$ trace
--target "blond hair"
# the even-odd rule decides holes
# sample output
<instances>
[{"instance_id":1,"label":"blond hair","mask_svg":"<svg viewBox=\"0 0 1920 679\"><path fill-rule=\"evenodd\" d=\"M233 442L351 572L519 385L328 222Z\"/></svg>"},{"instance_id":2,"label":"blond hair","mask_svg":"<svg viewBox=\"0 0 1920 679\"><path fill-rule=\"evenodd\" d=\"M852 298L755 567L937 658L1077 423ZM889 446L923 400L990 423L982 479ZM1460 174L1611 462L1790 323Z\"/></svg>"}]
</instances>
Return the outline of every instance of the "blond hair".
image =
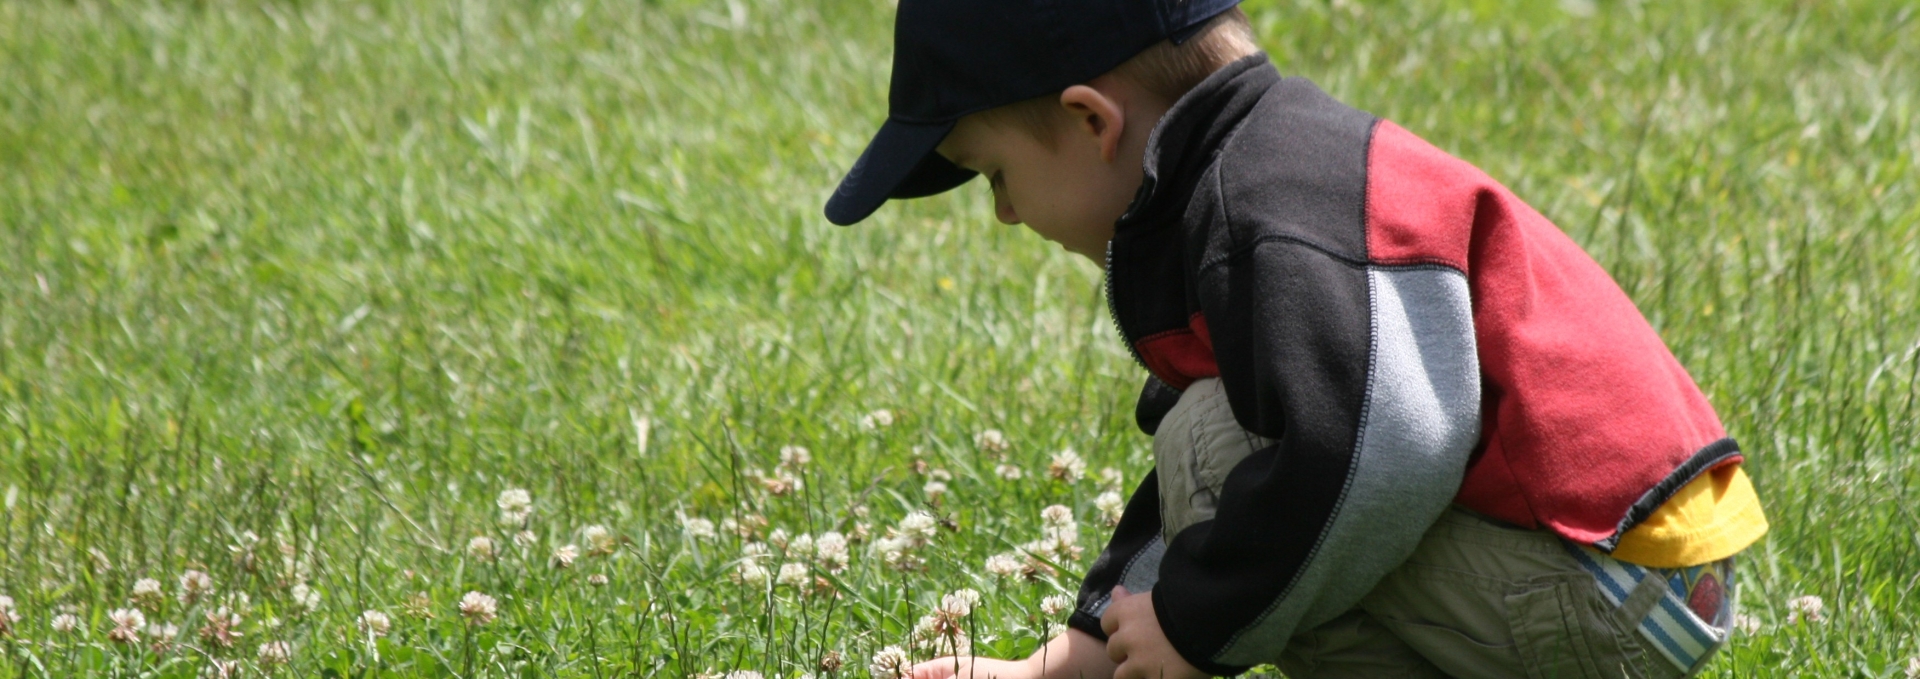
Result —
<instances>
[{"instance_id":1,"label":"blond hair","mask_svg":"<svg viewBox=\"0 0 1920 679\"><path fill-rule=\"evenodd\" d=\"M1189 39L1178 45L1163 39L1117 66L1110 74L1133 84L1170 104L1181 97L1218 69L1259 50L1248 17L1237 6L1210 19ZM979 115L990 126L1012 126L1029 134L1051 149L1057 144L1058 132L1072 120L1064 114L1057 92L983 111Z\"/></svg>"}]
</instances>

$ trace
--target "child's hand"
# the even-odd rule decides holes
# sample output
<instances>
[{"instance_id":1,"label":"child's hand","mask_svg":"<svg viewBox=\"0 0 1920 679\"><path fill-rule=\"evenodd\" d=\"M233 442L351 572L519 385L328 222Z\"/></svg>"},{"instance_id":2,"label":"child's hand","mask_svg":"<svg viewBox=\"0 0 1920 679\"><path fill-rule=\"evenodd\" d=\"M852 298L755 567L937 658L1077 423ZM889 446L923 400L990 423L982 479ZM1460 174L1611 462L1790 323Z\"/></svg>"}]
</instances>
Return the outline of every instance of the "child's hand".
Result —
<instances>
[{"instance_id":1,"label":"child's hand","mask_svg":"<svg viewBox=\"0 0 1920 679\"><path fill-rule=\"evenodd\" d=\"M1112 600L1101 619L1102 630L1109 636L1106 647L1108 657L1119 664L1113 679L1206 679L1209 675L1188 663L1171 645L1158 622L1150 596L1129 594L1123 587L1117 586L1112 589Z\"/></svg>"},{"instance_id":2,"label":"child's hand","mask_svg":"<svg viewBox=\"0 0 1920 679\"><path fill-rule=\"evenodd\" d=\"M916 664L912 669L912 679L1038 679L1041 674L1032 662L1024 660L1016 661L971 657L962 658L944 657Z\"/></svg>"}]
</instances>

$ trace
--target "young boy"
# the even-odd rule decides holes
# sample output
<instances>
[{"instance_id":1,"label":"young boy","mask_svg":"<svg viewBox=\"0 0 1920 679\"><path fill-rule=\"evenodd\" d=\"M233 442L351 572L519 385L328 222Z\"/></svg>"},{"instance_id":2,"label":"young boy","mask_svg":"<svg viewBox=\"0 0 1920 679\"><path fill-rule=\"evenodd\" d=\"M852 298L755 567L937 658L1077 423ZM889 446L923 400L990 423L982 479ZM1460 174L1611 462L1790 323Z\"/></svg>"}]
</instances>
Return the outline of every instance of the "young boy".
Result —
<instances>
[{"instance_id":1,"label":"young boy","mask_svg":"<svg viewBox=\"0 0 1920 679\"><path fill-rule=\"evenodd\" d=\"M1148 375L1135 416L1154 441L1155 467L1135 492L1107 547L1085 577L1068 630L1024 661L942 658L914 668L917 679L963 676L1171 679L1234 674L1271 662L1291 676L1681 677L1695 673L1726 639L1732 615L1733 557L1767 529L1738 450L1693 382L1617 285L1565 235L1499 184L1399 127L1333 101L1304 79L1282 77L1255 46L1236 0L899 0L889 118L826 206L832 222L857 223L889 199L935 194L987 174L998 215L1105 265L1112 316Z\"/></svg>"}]
</instances>

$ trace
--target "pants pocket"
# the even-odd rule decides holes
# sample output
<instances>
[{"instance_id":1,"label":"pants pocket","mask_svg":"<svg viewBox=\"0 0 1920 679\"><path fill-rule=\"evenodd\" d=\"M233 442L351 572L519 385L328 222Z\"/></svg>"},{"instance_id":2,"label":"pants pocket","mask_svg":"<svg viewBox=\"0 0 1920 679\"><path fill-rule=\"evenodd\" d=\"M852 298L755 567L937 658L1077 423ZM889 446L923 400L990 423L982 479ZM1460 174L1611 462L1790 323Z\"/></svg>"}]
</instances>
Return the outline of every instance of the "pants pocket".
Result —
<instances>
[{"instance_id":1,"label":"pants pocket","mask_svg":"<svg viewBox=\"0 0 1920 679\"><path fill-rule=\"evenodd\" d=\"M1620 626L1616 609L1599 595L1592 578L1581 572L1539 577L1506 596L1517 649L1531 679L1570 679L1576 677L1594 679L1669 679L1685 675L1671 665L1651 656L1636 637L1633 629Z\"/></svg>"}]
</instances>

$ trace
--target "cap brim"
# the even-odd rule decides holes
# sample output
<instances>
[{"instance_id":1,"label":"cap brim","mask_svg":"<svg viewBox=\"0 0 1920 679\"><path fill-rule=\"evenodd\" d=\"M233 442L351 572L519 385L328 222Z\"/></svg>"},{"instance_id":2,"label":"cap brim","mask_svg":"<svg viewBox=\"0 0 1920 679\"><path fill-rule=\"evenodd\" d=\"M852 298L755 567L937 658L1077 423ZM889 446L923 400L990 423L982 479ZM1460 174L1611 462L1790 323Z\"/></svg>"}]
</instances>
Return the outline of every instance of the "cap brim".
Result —
<instances>
[{"instance_id":1,"label":"cap brim","mask_svg":"<svg viewBox=\"0 0 1920 679\"><path fill-rule=\"evenodd\" d=\"M833 223L844 226L857 223L873 213L890 198L912 198L937 194L959 186L977 174L956 166L934 151L954 126L954 122L926 124L905 123L889 119L879 130L826 204L825 215Z\"/></svg>"}]
</instances>

